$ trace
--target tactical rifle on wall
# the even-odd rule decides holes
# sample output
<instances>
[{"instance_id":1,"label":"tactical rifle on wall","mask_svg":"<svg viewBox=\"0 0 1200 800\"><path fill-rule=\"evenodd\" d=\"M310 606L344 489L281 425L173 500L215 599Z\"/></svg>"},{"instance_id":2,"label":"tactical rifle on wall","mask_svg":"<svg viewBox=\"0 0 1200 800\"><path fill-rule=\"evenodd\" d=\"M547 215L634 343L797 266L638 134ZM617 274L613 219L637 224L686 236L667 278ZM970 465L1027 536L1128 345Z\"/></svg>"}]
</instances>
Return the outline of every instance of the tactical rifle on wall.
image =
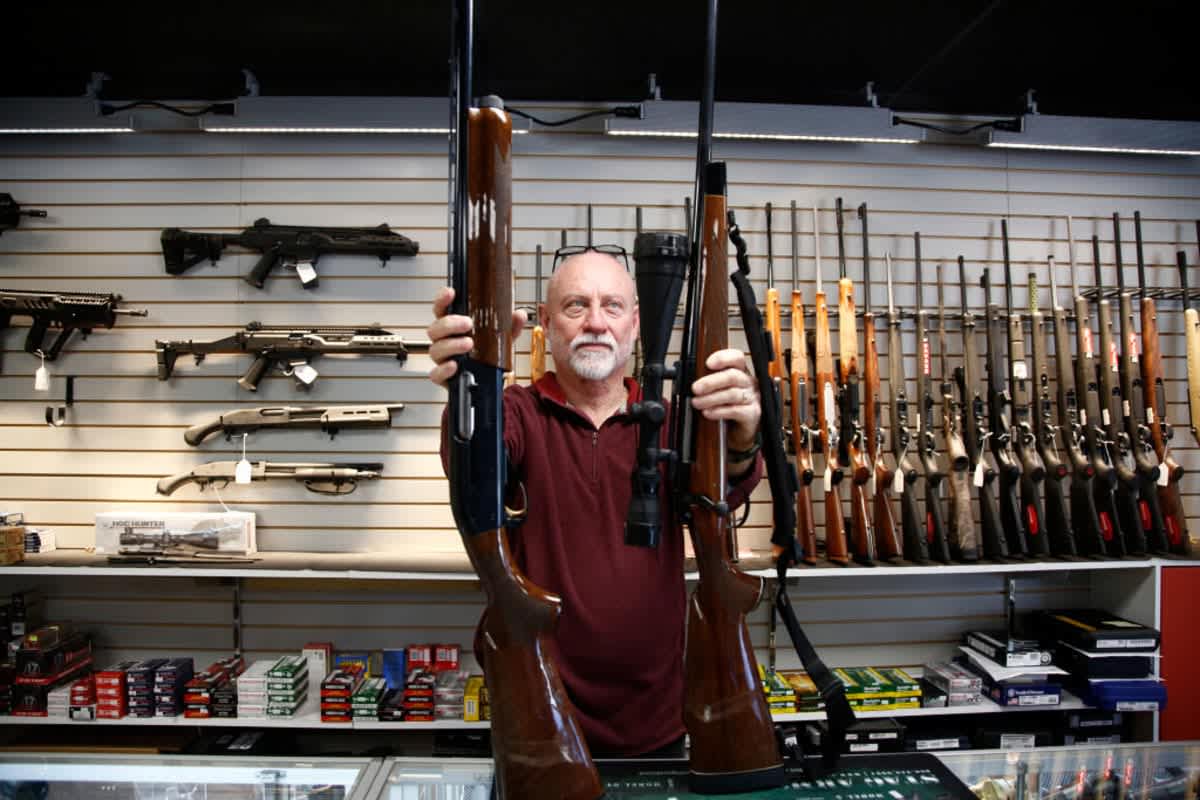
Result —
<instances>
[{"instance_id":1,"label":"tactical rifle on wall","mask_svg":"<svg viewBox=\"0 0 1200 800\"><path fill-rule=\"evenodd\" d=\"M970 460L963 437L963 405L955 398L953 377L950 368L946 333L942 265L939 261L935 269L938 304L938 331L941 378L940 388L944 439L949 471L946 481L949 487L949 516L947 534L950 555L956 560L972 562L978 560L979 550L972 509Z\"/></svg>"},{"instance_id":2,"label":"tactical rifle on wall","mask_svg":"<svg viewBox=\"0 0 1200 800\"><path fill-rule=\"evenodd\" d=\"M1020 311L1014 308L1012 300L1013 284L1009 254L1007 219L1001 219L1008 339L1008 378L1010 382L1010 408L1012 431L1012 446L1021 464L1020 493L1022 512L1020 526L1023 532L1022 537L1028 556L1044 556L1051 552L1044 527L1045 519L1042 491L1045 478L1045 467L1038 453L1033 421L1034 403L1029 386L1029 368L1025 356L1024 330Z\"/></svg>"},{"instance_id":3,"label":"tactical rifle on wall","mask_svg":"<svg viewBox=\"0 0 1200 800\"><path fill-rule=\"evenodd\" d=\"M1039 294L1036 273L1028 272L1028 296L1031 333L1030 347L1033 367L1032 380L1031 414L1037 451L1045 469L1044 489L1045 495L1045 536L1053 555L1076 556L1066 481L1070 472L1067 463L1060 457L1057 442L1063 420L1055 416L1055 405L1050 393L1050 386L1045 317L1039 306ZM1053 278L1054 263L1052 255L1049 260L1049 270Z\"/></svg>"},{"instance_id":4,"label":"tactical rifle on wall","mask_svg":"<svg viewBox=\"0 0 1200 800\"><path fill-rule=\"evenodd\" d=\"M960 254L958 258L963 352L962 366L954 372L962 408L964 446L971 459L972 483L976 487L980 510L980 542L983 557L991 559L1005 559L1008 555L1007 545L993 487L998 473L989 458L987 441L991 436L985 395L978 378L978 360L975 316L968 304L964 259Z\"/></svg>"},{"instance_id":5,"label":"tactical rifle on wall","mask_svg":"<svg viewBox=\"0 0 1200 800\"><path fill-rule=\"evenodd\" d=\"M918 454L922 467L925 491L925 537L930 558L941 563L950 563L950 551L946 533L946 526L941 497L941 485L946 476L941 466L936 444L934 421L934 400L932 382L932 362L931 345L928 333L928 312L923 310L922 297L923 293L920 236L918 231L914 236L914 268L916 305L915 328L917 367L916 385L918 409Z\"/></svg>"},{"instance_id":6,"label":"tactical rifle on wall","mask_svg":"<svg viewBox=\"0 0 1200 800\"><path fill-rule=\"evenodd\" d=\"M896 523L891 500L891 483L895 474L886 466L883 454L883 432L881 424L882 407L880 389L881 379L875 325L875 315L871 310L870 258L867 203L862 203L857 210L862 228L862 247L864 300L863 323L864 327L863 400L864 435L872 470L871 488L876 552L883 560L894 562L902 559L903 551L896 529Z\"/></svg>"},{"instance_id":7,"label":"tactical rifle on wall","mask_svg":"<svg viewBox=\"0 0 1200 800\"><path fill-rule=\"evenodd\" d=\"M180 275L206 259L215 264L227 245L235 245L260 254L259 260L243 280L261 290L268 275L281 264L294 268L304 289L316 288L320 282L314 266L323 254L351 254L376 256L383 266L393 256L415 256L420 248L418 243L383 224L373 227L290 226L274 224L262 217L237 234L205 234L170 228L163 230L160 238L167 274Z\"/></svg>"},{"instance_id":8,"label":"tactical rifle on wall","mask_svg":"<svg viewBox=\"0 0 1200 800\"><path fill-rule=\"evenodd\" d=\"M190 340L156 340L158 379L164 381L171 378L179 355L192 354L197 364L203 362L208 354L250 354L256 359L236 383L247 391L257 391L259 382L269 369L276 367L283 374L294 378L299 387L309 387L320 375L309 363L319 355L391 355L403 366L409 354L428 352L430 342L409 341L377 326L365 327L333 326L307 327L266 326L252 321L244 329L224 338L209 342Z\"/></svg>"},{"instance_id":9,"label":"tactical rifle on wall","mask_svg":"<svg viewBox=\"0 0 1200 800\"><path fill-rule=\"evenodd\" d=\"M809 425L811 412L808 390L809 378L809 361L802 293L799 289L798 238L796 203L791 201L791 246L792 262L791 327L790 404L791 441L795 455L799 484L796 500L797 537L804 562L811 565L816 563L817 546L811 487L814 477L811 448L813 431Z\"/></svg>"},{"instance_id":10,"label":"tactical rifle on wall","mask_svg":"<svg viewBox=\"0 0 1200 800\"><path fill-rule=\"evenodd\" d=\"M1029 553L1022 521L1022 509L1020 493L1021 465L1014 454L1012 447L1014 432L1011 422L1011 397L1008 390L1006 372L999 367L1001 333L999 329L1002 324L998 305L991 301L990 268L984 268L982 280L986 313L986 337L985 366L989 415L988 427L992 453L999 476L997 501L999 506L1001 523L1005 538L1006 556L1023 557Z\"/></svg>"},{"instance_id":11,"label":"tactical rifle on wall","mask_svg":"<svg viewBox=\"0 0 1200 800\"><path fill-rule=\"evenodd\" d=\"M483 648L483 667L492 702L491 740L498 798L593 800L604 793L585 740L547 644L562 610L561 599L532 584L514 564L506 529L516 521L505 510L506 470L502 392L504 373L513 369L508 359L513 310L511 274L511 119L498 98L486 97L473 106L473 5L471 0L456 0L452 7L452 67L450 161L451 207L448 274L455 293L450 312L473 318L473 351L457 358L457 371L449 382L448 445L451 508L465 548L485 592L488 601L480 633Z\"/></svg>"},{"instance_id":12,"label":"tactical rifle on wall","mask_svg":"<svg viewBox=\"0 0 1200 800\"><path fill-rule=\"evenodd\" d=\"M860 416L860 387L857 338L857 324L853 281L847 276L844 239L844 212L842 198L836 199L838 253L839 261L838 317L839 323L840 423L842 451L838 461L851 467L850 501L851 507L851 542L854 561L866 565L874 564L876 555L874 533L867 486L874 477L874 465L869 456L869 447Z\"/></svg>"},{"instance_id":13,"label":"tactical rifle on wall","mask_svg":"<svg viewBox=\"0 0 1200 800\"><path fill-rule=\"evenodd\" d=\"M907 383L901 339L902 316L894 306L893 275L890 253L885 253L888 305L888 342L891 446L896 465L891 490L900 496L903 553L906 560L921 563L929 561L929 551L915 489L919 473L907 458L912 442L906 384Z\"/></svg>"},{"instance_id":14,"label":"tactical rifle on wall","mask_svg":"<svg viewBox=\"0 0 1200 800\"><path fill-rule=\"evenodd\" d=\"M8 329L13 317L30 317L31 324L24 343L24 351L48 361L55 361L73 334L78 330L84 339L97 327L112 328L120 316L147 317L147 311L118 308L122 298L119 294L17 290L0 289L0 330ZM58 334L49 346L45 344L47 333L57 329ZM2 366L2 351L0 351L0 366Z\"/></svg>"},{"instance_id":15,"label":"tactical rifle on wall","mask_svg":"<svg viewBox=\"0 0 1200 800\"><path fill-rule=\"evenodd\" d=\"M237 435L253 433L261 430L306 429L317 428L334 438L340 430L355 429L391 428L392 411L399 412L405 407L401 404L389 405L361 405L298 407L280 406L234 410L220 415L216 419L192 426L184 432L184 441L191 446L197 446L216 433L223 433L227 442Z\"/></svg>"},{"instance_id":16,"label":"tactical rifle on wall","mask_svg":"<svg viewBox=\"0 0 1200 800\"><path fill-rule=\"evenodd\" d=\"M829 320L827 299L822 287L818 209L814 207L814 238L816 250L816 288L814 296L815 318L815 365L818 393L816 400L820 439L825 460L822 487L825 498L824 524L827 559L836 564L845 565L850 561L845 532L843 512L839 486L843 476L840 437L847 432L838 432L837 395Z\"/></svg>"},{"instance_id":17,"label":"tactical rifle on wall","mask_svg":"<svg viewBox=\"0 0 1200 800\"><path fill-rule=\"evenodd\" d=\"M1145 446L1144 460L1158 468L1153 475L1148 469L1143 472L1139 462L1139 474L1143 476L1141 496L1149 512L1149 520L1142 514L1149 551L1157 553L1169 552L1183 554L1188 552L1187 523L1178 485L1186 470L1171 455L1170 443L1173 438L1173 429L1170 423L1161 362L1161 349L1155 300L1147 295L1140 212L1134 211L1141 332L1143 348L1140 379L1143 395L1141 408L1133 410L1138 416L1138 434ZM1132 326L1132 308L1128 315Z\"/></svg>"},{"instance_id":18,"label":"tactical rifle on wall","mask_svg":"<svg viewBox=\"0 0 1200 800\"><path fill-rule=\"evenodd\" d=\"M0 236L6 230L10 230L19 226L22 217L37 218L47 218L47 212L43 210L24 208L15 201L10 193L0 193Z\"/></svg>"}]
</instances>

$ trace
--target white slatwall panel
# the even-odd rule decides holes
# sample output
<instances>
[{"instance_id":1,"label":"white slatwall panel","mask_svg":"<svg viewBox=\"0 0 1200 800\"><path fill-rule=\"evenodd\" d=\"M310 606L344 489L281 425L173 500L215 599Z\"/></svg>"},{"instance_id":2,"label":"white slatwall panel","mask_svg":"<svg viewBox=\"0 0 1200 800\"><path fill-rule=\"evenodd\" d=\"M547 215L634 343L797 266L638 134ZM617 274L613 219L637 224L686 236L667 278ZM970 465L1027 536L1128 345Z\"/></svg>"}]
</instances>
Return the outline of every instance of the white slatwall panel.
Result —
<instances>
[{"instance_id":1,"label":"white slatwall panel","mask_svg":"<svg viewBox=\"0 0 1200 800\"><path fill-rule=\"evenodd\" d=\"M327 499L285 482L224 490L226 503L258 513L260 546L266 550L460 552L436 451L443 394L424 379L429 359L414 355L403 370L385 359L321 359L321 380L305 395L283 376L266 379L255 396L234 385L248 359L214 356L198 367L183 358L169 383L155 380L155 338L217 338L255 318L269 324L376 322L409 336L422 337L431 297L445 276L445 165L443 141L409 137L139 136L9 137L0 142L0 187L28 206L50 211L0 238L0 286L119 292L150 315L72 343L52 372L77 375L76 400L68 426L53 431L41 423L48 397L31 391L35 360L21 351L23 329L4 335L0 396L0 505L58 530L60 545L88 547L95 512L146 507L181 510L212 506L212 499L189 487L166 499L154 494L155 479L209 459L234 458L238 448L218 438L195 450L181 442L184 428L230 408L281 403L404 402L393 433L346 432L331 443L314 432L261 435L251 441L252 457L296 460L368 458L385 462L385 477L345 498ZM915 299L911 233L921 229L927 277L922 298L933 307L933 266L964 255L974 281L985 264L1000 281L999 219L1009 216L1014 275L1021 284L1032 267L1045 287L1045 256L1056 256L1065 288L1068 256L1064 216L1074 215L1081 283L1092 285L1090 235L1100 235L1105 282L1115 282L1110 213L1122 213L1127 277L1135 277L1131 213L1142 211L1148 273L1154 286L1175 287L1174 252L1183 247L1198 262L1192 221L1200 216L1200 167L1195 160L1000 152L968 147L744 144L719 142L715 152L730 161L730 199L748 241L760 297L765 286L765 201L773 202L777 285L790 291L789 202L800 205L796 250L806 304L810 306L815 258L810 207L820 205L824 280L837 278L833 199L842 195L849 211L865 200L871 209L872 305L881 312L885 298L883 254L894 256L898 305L911 310ZM644 208L644 227L683 229L682 199L692 191L693 155L689 143L540 133L516 138L513 210L518 303L533 303L533 249L554 250L564 228L571 244L585 241L586 204L594 203L595 241L632 244L636 205ZM1002 616L999 576L950 576L930 582L903 578L808 578L792 594L823 653L833 664L914 663L949 652L963 628L998 625ZM251 655L294 649L307 641L327 639L344 648L393 647L420 640L468 643L482 597L469 586L247 580L245 586L244 643ZM200 662L228 650L231 586L218 582L147 579L43 580L51 616L78 619L99 632L109 656L192 651ZM321 287L308 293L288 274L277 273L260 292L241 281L256 257L229 253L216 266L200 265L181 278L165 275L157 238L163 227L232 232L263 216L284 224L373 225L385 221L422 244L418 258L392 260L385 270L370 258L329 256L320 261ZM1187 431L1182 322L1172 303L1159 313L1178 460L1200 471L1200 457ZM1088 602L1105 579L1063 575L1022 581L1022 603L1030 608ZM743 549L765 547L770 523L765 481L741 537ZM858 223L852 212L846 218L848 271L857 280L863 274ZM766 647L764 608L752 622L755 645ZM1200 510L1195 480L1183 484L1189 512ZM912 324L904 323L906 363L914 366ZM949 324L952 367L961 351L956 323ZM528 379L527 338L522 338L517 373ZM983 303L976 281L967 298L977 311ZM947 287L947 306L957 309L958 288ZM887 337L878 336L886 374ZM28 584L5 579L0 591Z\"/></svg>"}]
</instances>

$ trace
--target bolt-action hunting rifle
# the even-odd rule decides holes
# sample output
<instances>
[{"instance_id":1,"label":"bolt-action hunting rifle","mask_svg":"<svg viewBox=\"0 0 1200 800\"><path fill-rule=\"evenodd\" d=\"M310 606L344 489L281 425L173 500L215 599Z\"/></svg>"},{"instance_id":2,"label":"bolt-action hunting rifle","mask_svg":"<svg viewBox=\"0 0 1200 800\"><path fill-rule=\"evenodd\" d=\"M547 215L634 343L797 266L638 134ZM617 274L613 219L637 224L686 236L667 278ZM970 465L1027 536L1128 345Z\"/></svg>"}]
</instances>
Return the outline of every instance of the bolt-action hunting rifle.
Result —
<instances>
[{"instance_id":1,"label":"bolt-action hunting rifle","mask_svg":"<svg viewBox=\"0 0 1200 800\"><path fill-rule=\"evenodd\" d=\"M811 410L808 391L809 377L809 361L802 293L799 289L798 234L796 203L791 201L791 242L792 264L791 322L792 330L790 375L790 408L791 438L799 481L796 503L797 537L805 564L816 564L817 547L811 488L814 477L811 446L813 431L809 426Z\"/></svg>"},{"instance_id":2,"label":"bolt-action hunting rifle","mask_svg":"<svg viewBox=\"0 0 1200 800\"><path fill-rule=\"evenodd\" d=\"M923 309L923 295L920 235L917 231L914 235L914 267L916 306L915 329L917 367L916 385L918 410L918 454L922 467L925 491L925 535L930 559L943 563L950 563L950 555L944 511L942 507L941 486L946 477L937 451L934 421L934 396L932 382L932 356L928 328L928 312Z\"/></svg>"},{"instance_id":3,"label":"bolt-action hunting rifle","mask_svg":"<svg viewBox=\"0 0 1200 800\"><path fill-rule=\"evenodd\" d=\"M992 302L990 268L984 268L982 280L986 309L986 337L985 366L989 415L990 446L999 476L997 502L1008 556L1025 557L1028 553L1022 516L1022 509L1020 493L1021 465L1014 454L1012 447L1014 432L1011 422L1011 397L1008 390L1006 372L999 367L1001 333L999 329L1002 324L998 305Z\"/></svg>"},{"instance_id":4,"label":"bolt-action hunting rifle","mask_svg":"<svg viewBox=\"0 0 1200 800\"><path fill-rule=\"evenodd\" d=\"M942 265L939 261L935 268L938 307L938 332L941 373L940 389L944 440L949 470L946 479L949 489L949 514L947 537L951 557L957 560L972 562L978 560L979 550L972 509L970 459L963 437L963 405L955 398L953 376L950 368L946 333Z\"/></svg>"},{"instance_id":5,"label":"bolt-action hunting rifle","mask_svg":"<svg viewBox=\"0 0 1200 800\"><path fill-rule=\"evenodd\" d=\"M1051 553L1062 556L1073 556L1077 554L1072 531L1072 522L1069 504L1069 493L1066 483L1070 470L1066 462L1060 457L1057 442L1062 420L1055 415L1055 404L1050 394L1050 376L1048 359L1045 316L1039 306L1039 292L1036 273L1031 271L1028 275L1028 297L1031 332L1030 347L1033 367L1032 382L1031 414L1037 450L1045 469L1044 493L1046 516L1044 520L1045 534ZM1049 259L1049 270L1053 279L1054 263L1052 255Z\"/></svg>"},{"instance_id":6,"label":"bolt-action hunting rifle","mask_svg":"<svg viewBox=\"0 0 1200 800\"><path fill-rule=\"evenodd\" d=\"M890 252L885 254L888 303L888 342L891 446L896 466L891 486L892 492L900 496L903 553L906 560L921 563L929 561L929 551L914 486L920 474L907 457L912 443L906 384L907 380L901 341L902 315L895 309Z\"/></svg>"},{"instance_id":7,"label":"bolt-action hunting rifle","mask_svg":"<svg viewBox=\"0 0 1200 800\"><path fill-rule=\"evenodd\" d=\"M455 296L449 312L472 317L473 351L457 358L457 371L449 382L448 445L451 506L464 546L485 591L487 606L479 638L484 644L482 661L492 703L491 740L498 798L593 800L604 794L585 739L548 647L548 639L562 611L561 599L530 583L514 563L506 530L516 522L505 509L506 471L502 393L504 373L513 368L508 356L513 306L511 274L511 119L498 98L488 97L473 106L473 6L470 0L455 0L452 13L452 129L450 153L451 199L449 274Z\"/></svg>"},{"instance_id":8,"label":"bolt-action hunting rifle","mask_svg":"<svg viewBox=\"0 0 1200 800\"><path fill-rule=\"evenodd\" d=\"M1121 336L1120 378L1122 397L1122 425L1132 451L1137 477L1137 533L1129 542L1129 552L1139 554L1148 552L1167 553L1167 533L1158 495L1158 483L1168 481L1168 470L1160 465L1153 438L1152 425L1156 420L1154 401L1160 393L1155 391L1150 371L1146 369L1151 355L1141 358L1143 347L1157 349L1157 325L1153 299L1148 307L1142 306L1143 335L1148 322L1153 332L1153 345L1143 336L1141 342L1135 326L1132 293L1126 291L1120 241L1120 214L1113 213ZM1135 213L1136 252L1139 278L1144 278L1144 262L1139 211Z\"/></svg>"},{"instance_id":9,"label":"bolt-action hunting rifle","mask_svg":"<svg viewBox=\"0 0 1200 800\"><path fill-rule=\"evenodd\" d=\"M1137 250L1138 286L1143 352L1140 377L1144 395L1143 404L1144 416L1138 419L1140 432L1149 429L1142 441L1149 445L1145 457L1159 469L1155 483L1143 482L1142 497L1149 511L1151 525L1146 528L1148 550L1155 553L1170 552L1186 555L1188 542L1186 519L1180 495L1179 484L1185 470L1176 461L1169 450L1174 428L1170 425L1161 364L1161 345L1158 331L1156 302L1146 292L1145 264L1143 255L1140 212L1135 211L1135 230ZM1147 469L1143 478L1151 477Z\"/></svg>"},{"instance_id":10,"label":"bolt-action hunting rifle","mask_svg":"<svg viewBox=\"0 0 1200 800\"><path fill-rule=\"evenodd\" d=\"M991 435L984 392L978 378L978 359L975 316L968 304L964 259L960 254L958 258L962 330L963 353L962 366L954 370L962 409L964 445L971 460L972 482L976 488L980 509L980 542L983 558L1004 559L1008 554L1007 545L996 501L993 485L998 474L989 457L987 442Z\"/></svg>"},{"instance_id":11,"label":"bolt-action hunting rifle","mask_svg":"<svg viewBox=\"0 0 1200 800\"><path fill-rule=\"evenodd\" d=\"M880 559L893 562L903 559L903 549L898 536L891 498L891 485L894 475L885 463L883 455L883 430L881 424L882 405L880 391L881 379L875 327L875 315L871 310L870 257L867 203L862 203L857 210L861 222L864 296L863 319L864 328L863 399L863 426L872 472L871 488L876 551Z\"/></svg>"},{"instance_id":12,"label":"bolt-action hunting rifle","mask_svg":"<svg viewBox=\"0 0 1200 800\"><path fill-rule=\"evenodd\" d=\"M869 505L867 484L874 478L874 465L869 456L869 447L860 418L860 386L858 358L857 324L853 281L847 276L844 237L843 202L839 196L836 201L839 272L839 358L841 390L839 396L841 441L845 453L839 453L839 461L851 467L850 501L851 505L851 544L854 560L867 566L875 562L875 537Z\"/></svg>"},{"instance_id":13,"label":"bolt-action hunting rifle","mask_svg":"<svg viewBox=\"0 0 1200 800\"><path fill-rule=\"evenodd\" d=\"M840 454L841 450L836 401L837 389L835 378L827 299L822 287L820 255L819 209L813 208L816 261L816 288L814 297L815 315L815 366L818 394L816 401L821 444L825 462L822 484L825 500L824 524L827 560L843 566L850 561L844 526L844 520L839 485L843 476Z\"/></svg>"},{"instance_id":14,"label":"bolt-action hunting rifle","mask_svg":"<svg viewBox=\"0 0 1200 800\"><path fill-rule=\"evenodd\" d=\"M1189 415L1193 437L1200 444L1200 311L1190 305L1191 297L1189 293L1187 275L1188 265L1185 251L1177 251L1177 266L1180 276L1182 304L1184 308L1185 331L1188 372L1187 376ZM1200 221L1196 222L1197 240L1200 244Z\"/></svg>"},{"instance_id":15,"label":"bolt-action hunting rifle","mask_svg":"<svg viewBox=\"0 0 1200 800\"><path fill-rule=\"evenodd\" d=\"M1074 259L1074 243L1070 217L1068 217L1068 237L1071 241L1071 274L1076 322L1077 342L1075 365L1076 385L1080 398L1080 416L1083 427L1086 451L1094 470L1093 489L1103 548L1094 552L1081 549L1082 554L1120 556L1123 551L1115 495L1117 478L1101 410L1103 406L1100 390L1099 378L1101 358L1096 357L1089 302L1079 289Z\"/></svg>"},{"instance_id":16,"label":"bolt-action hunting rifle","mask_svg":"<svg viewBox=\"0 0 1200 800\"><path fill-rule=\"evenodd\" d=\"M1110 555L1123 556L1130 552L1130 544L1141 538L1141 529L1138 505L1138 479L1128 436L1121 424L1123 400L1120 383L1120 350L1113 328L1110 302L1105 295L1102 279L1099 240L1097 236L1093 236L1093 253L1101 360L1097 367L1101 406L1100 411L1105 440L1108 447L1116 478L1115 497L1117 530L1110 545Z\"/></svg>"},{"instance_id":17,"label":"bolt-action hunting rifle","mask_svg":"<svg viewBox=\"0 0 1200 800\"><path fill-rule=\"evenodd\" d=\"M1049 257L1051 300L1053 306L1057 396L1057 422L1070 473L1069 509L1076 555L1094 555L1104 552L1103 530L1096 501L1095 470L1086 439L1086 413L1083 407L1086 388L1078 385L1072 366L1072 356L1069 344L1067 310L1059 301L1055 260ZM1072 275L1074 271L1073 243L1068 232L1069 246L1071 250ZM1086 319L1076 324L1087 326ZM1076 359L1083 358L1082 353L1077 352Z\"/></svg>"},{"instance_id":18,"label":"bolt-action hunting rifle","mask_svg":"<svg viewBox=\"0 0 1200 800\"><path fill-rule=\"evenodd\" d=\"M39 218L47 218L47 212L43 210L24 208L15 201L10 193L0 193L0 236L4 231L14 229L20 224L22 217Z\"/></svg>"},{"instance_id":19,"label":"bolt-action hunting rifle","mask_svg":"<svg viewBox=\"0 0 1200 800\"><path fill-rule=\"evenodd\" d=\"M1027 554L1031 556L1043 556L1051 553L1045 530L1045 514L1042 499L1042 489L1045 478L1045 468L1038 453L1033 421L1034 405L1029 386L1029 370L1025 355L1025 345L1023 323L1020 311L1014 308L1012 301L1013 286L1006 219L1001 222L1008 337L1008 377L1010 381L1010 408L1012 427L1012 445L1021 465L1020 491L1022 514L1020 521Z\"/></svg>"}]
</instances>

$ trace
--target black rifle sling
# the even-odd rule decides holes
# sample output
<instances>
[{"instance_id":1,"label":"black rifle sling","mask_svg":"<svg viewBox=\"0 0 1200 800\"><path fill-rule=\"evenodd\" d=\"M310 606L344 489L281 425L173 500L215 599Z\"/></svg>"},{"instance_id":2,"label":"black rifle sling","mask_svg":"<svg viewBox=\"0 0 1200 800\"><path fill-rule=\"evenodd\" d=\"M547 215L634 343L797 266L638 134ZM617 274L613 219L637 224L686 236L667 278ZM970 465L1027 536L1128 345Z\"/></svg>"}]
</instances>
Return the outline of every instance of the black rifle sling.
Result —
<instances>
[{"instance_id":1,"label":"black rifle sling","mask_svg":"<svg viewBox=\"0 0 1200 800\"><path fill-rule=\"evenodd\" d=\"M771 543L783 549L777 560L777 587L771 613L782 619L805 671L814 682L825 705L829 733L822 741L825 767L833 768L843 749L847 727L856 721L845 695L844 686L821 660L799 623L786 591L787 568L800 559L799 547L795 537L795 498L799 485L794 466L787 459L782 437L782 417L780 393L768 373L769 362L773 359L771 337L765 328L749 278L749 258L732 210L728 214L730 240L735 245L738 268L730 277L737 290L742 323L760 393L760 399L763 409L760 426L762 433L762 450L774 501L774 533Z\"/></svg>"}]
</instances>

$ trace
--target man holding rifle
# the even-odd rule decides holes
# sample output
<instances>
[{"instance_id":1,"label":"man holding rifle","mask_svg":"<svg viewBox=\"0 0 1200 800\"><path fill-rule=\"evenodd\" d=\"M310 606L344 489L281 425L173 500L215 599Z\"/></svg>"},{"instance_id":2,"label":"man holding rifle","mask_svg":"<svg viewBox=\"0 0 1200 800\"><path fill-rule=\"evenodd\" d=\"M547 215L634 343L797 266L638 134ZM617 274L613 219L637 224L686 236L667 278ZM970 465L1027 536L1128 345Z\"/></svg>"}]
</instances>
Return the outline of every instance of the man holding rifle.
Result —
<instances>
[{"instance_id":1,"label":"man holding rifle","mask_svg":"<svg viewBox=\"0 0 1200 800\"><path fill-rule=\"evenodd\" d=\"M668 526L658 548L634 547L624 543L624 526L632 492L630 476L636 463L639 425L629 410L641 398L638 383L624 376L640 324L634 281L620 255L589 248L558 263L538 312L556 368L531 386L514 386L505 391L505 439L512 472L523 486L527 518L511 537L516 561L530 581L563 598L563 613L551 643L559 669L594 756L680 755L683 733L683 652L686 607L682 529ZM708 419L727 419L727 459L730 507L741 506L761 477L758 430L762 407L743 352L728 348L708 358L709 375L695 382L693 406ZM471 350L471 318L446 314L454 292L446 287L434 299L435 320L429 327L432 382L444 387L458 367L452 358ZM514 337L526 326L524 311L516 311L513 320ZM668 492L663 492L664 519L673 519L666 508ZM515 490L512 503L522 505L522 492Z\"/></svg>"}]
</instances>

